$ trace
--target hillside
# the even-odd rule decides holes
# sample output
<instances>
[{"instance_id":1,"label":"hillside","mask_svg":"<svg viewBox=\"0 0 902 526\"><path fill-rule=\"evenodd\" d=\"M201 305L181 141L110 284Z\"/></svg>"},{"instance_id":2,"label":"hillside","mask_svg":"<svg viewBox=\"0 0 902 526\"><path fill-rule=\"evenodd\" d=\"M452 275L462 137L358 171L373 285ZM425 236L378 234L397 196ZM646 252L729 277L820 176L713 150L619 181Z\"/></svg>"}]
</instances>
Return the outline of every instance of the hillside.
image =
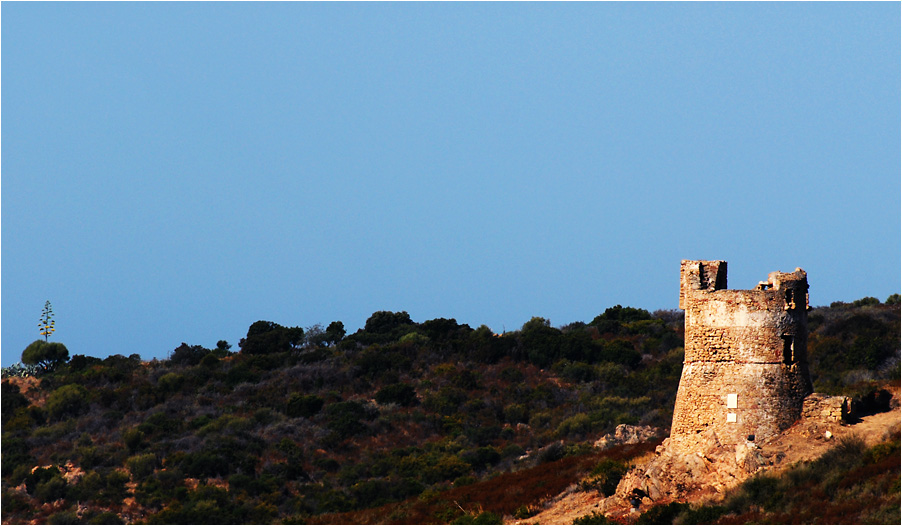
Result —
<instances>
[{"instance_id":1,"label":"hillside","mask_svg":"<svg viewBox=\"0 0 902 526\"><path fill-rule=\"evenodd\" d=\"M519 331L498 335L484 326L476 329L445 318L414 323L405 312L375 312L360 331L347 336L340 322L303 329L262 321L252 324L235 352L222 340L212 349L182 343L166 360L142 361L138 355L115 355L102 360L79 354L37 377L12 377L4 370L2 458L3 523L324 523L347 522L442 523L531 519L546 502L576 483L589 490L608 492L627 466L654 449L654 443L599 451L591 443L622 423L669 427L682 361L682 320L680 311L655 311L614 306L587 323L577 322L556 329L541 317L530 320ZM817 391L862 397L887 380L899 378L899 305L867 300L814 309L810 314L809 350L813 382Z\"/></svg>"}]
</instances>

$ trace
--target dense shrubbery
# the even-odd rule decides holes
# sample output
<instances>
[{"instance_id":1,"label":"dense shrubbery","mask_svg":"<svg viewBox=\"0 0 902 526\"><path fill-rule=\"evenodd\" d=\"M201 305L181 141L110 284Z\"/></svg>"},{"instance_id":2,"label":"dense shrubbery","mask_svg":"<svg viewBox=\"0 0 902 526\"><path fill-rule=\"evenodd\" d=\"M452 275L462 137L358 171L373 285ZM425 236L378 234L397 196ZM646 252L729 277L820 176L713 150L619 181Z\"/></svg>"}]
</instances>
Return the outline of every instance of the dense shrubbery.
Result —
<instances>
[{"instance_id":1,"label":"dense shrubbery","mask_svg":"<svg viewBox=\"0 0 902 526\"><path fill-rule=\"evenodd\" d=\"M13 521L112 522L125 517L143 517L150 523L329 521L327 513L350 513L380 505L395 506L378 520L477 523L516 513L527 516L538 494L524 486L520 497L496 496L497 506L487 499L509 471L543 473L543 492L565 487L579 479L559 465L586 453L577 445L611 431L622 422L668 427L683 359L681 313L614 306L587 323L577 322L557 329L543 318L531 318L520 330L499 335L484 326L475 329L444 317L416 324L406 312L377 311L357 333L347 335L341 322L299 329L261 320L251 325L236 354L224 340L213 349L183 343L164 361L141 362L136 355L100 359L78 355L43 374L34 392L22 393L16 384L3 382L3 513ZM898 349L899 307L868 302L812 310L810 346L812 376L818 389L855 391L874 380L898 376ZM611 493L627 465L623 458L593 458L580 464L585 486ZM464 511L442 498L452 492L482 498ZM79 478L64 478L65 471L76 467L84 472ZM130 510L122 509L124 496L134 496L136 503ZM424 516L416 515L412 501L422 503ZM32 394L45 401L40 408L30 403ZM78 512L78 503L87 503L89 512ZM23 495L11 489L25 483ZM38 503L54 503L44 511Z\"/></svg>"}]
</instances>

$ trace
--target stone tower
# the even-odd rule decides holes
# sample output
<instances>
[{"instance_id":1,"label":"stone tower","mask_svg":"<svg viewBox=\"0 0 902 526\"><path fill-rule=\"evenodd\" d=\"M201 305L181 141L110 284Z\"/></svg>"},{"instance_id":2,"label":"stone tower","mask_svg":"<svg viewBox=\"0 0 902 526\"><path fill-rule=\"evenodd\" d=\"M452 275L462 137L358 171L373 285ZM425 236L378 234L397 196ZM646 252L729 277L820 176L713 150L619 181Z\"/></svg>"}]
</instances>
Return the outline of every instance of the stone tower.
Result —
<instances>
[{"instance_id":1,"label":"stone tower","mask_svg":"<svg viewBox=\"0 0 902 526\"><path fill-rule=\"evenodd\" d=\"M670 438L674 446L691 446L707 439L713 433L723 445L766 441L791 425L800 417L803 400L811 391L806 352L807 338L808 285L806 272L798 268L793 273L773 272L753 290L727 290L727 263L723 261L685 261L681 263L680 308L685 310L685 358L675 406Z\"/></svg>"}]
</instances>

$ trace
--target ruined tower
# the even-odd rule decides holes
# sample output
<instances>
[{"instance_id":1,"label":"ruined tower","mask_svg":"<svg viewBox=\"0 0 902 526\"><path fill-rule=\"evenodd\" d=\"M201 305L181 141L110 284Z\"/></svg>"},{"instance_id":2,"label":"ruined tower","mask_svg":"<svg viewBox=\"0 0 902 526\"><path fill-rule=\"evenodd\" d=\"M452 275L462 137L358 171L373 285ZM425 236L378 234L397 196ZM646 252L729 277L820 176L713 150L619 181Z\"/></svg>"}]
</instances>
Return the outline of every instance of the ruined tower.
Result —
<instances>
[{"instance_id":1,"label":"ruined tower","mask_svg":"<svg viewBox=\"0 0 902 526\"><path fill-rule=\"evenodd\" d=\"M670 438L675 446L691 446L715 435L721 444L739 444L750 440L760 442L776 435L791 425L800 417L803 399L811 392L806 353L807 333L808 287L806 272L798 268L792 273L773 272L753 290L727 290L727 263L723 261L685 261L681 263L679 307L685 310L685 357L676 401Z\"/></svg>"}]
</instances>

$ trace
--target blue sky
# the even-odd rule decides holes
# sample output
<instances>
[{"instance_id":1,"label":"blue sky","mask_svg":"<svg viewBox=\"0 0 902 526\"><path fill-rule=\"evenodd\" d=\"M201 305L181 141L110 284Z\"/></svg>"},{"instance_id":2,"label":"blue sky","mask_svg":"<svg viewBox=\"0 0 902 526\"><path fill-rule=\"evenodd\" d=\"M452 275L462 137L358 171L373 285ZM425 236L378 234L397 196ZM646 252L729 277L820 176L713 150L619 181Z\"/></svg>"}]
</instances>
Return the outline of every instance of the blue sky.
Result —
<instances>
[{"instance_id":1,"label":"blue sky","mask_svg":"<svg viewBox=\"0 0 902 526\"><path fill-rule=\"evenodd\" d=\"M236 346L250 324L260 319L301 327L341 320L353 332L376 310L408 311L416 322L444 316L499 331L517 329L534 315L549 318L554 326L589 320L615 303L654 310L677 308L680 259L727 259L730 288L750 288L774 270L806 269L814 305L900 292L900 7L898 3L532 3L468 4L149 3L2 3L2 363L9 366L38 335L37 325L45 300L53 302L58 340L74 354L163 356L183 342L211 347L222 338Z\"/></svg>"}]
</instances>

